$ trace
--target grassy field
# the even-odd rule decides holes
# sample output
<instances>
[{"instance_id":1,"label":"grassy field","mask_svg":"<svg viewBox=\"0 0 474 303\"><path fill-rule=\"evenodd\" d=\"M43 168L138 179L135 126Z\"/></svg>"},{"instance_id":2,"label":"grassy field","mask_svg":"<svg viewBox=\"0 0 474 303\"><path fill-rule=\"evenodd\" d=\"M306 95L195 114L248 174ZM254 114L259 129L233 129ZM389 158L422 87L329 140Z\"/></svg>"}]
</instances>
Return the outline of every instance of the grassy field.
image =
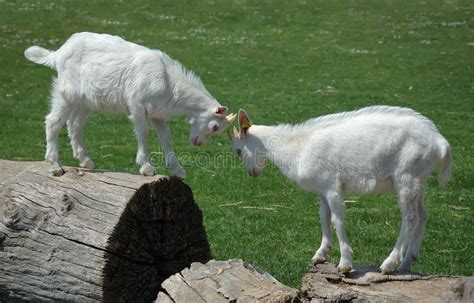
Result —
<instances>
[{"instance_id":1,"label":"grassy field","mask_svg":"<svg viewBox=\"0 0 474 303\"><path fill-rule=\"evenodd\" d=\"M432 119L452 145L454 161L453 180L442 189L430 178L426 199L430 216L420 258L412 269L431 274L473 275L474 185L474 3L470 1L230 1L62 1L0 1L0 158L16 160L42 160L44 152L44 118L48 111L49 93L53 71L26 61L22 52L33 44L56 50L73 32L87 31L111 33L150 47L164 50L200 76L208 89L215 97L234 111L245 107L256 124L297 123L316 116L378 104L408 106ZM216 136L200 149L192 148L188 142L189 127L180 118L170 121L175 149L188 173L187 183L191 186L202 211L215 259L241 258L272 273L279 280L292 286L298 285L320 240L317 198L286 180L274 166L268 166L261 178L249 178L238 159L232 155L225 135ZM399 231L400 217L395 198L388 196L346 197L347 232L353 248L355 264L380 264L392 249ZM85 139L96 168L133 172L138 169L134 163L136 146L131 125L126 117L95 114L86 124ZM152 132L150 149L159 174L168 174L161 161L161 146ZM62 164L75 166L65 129L60 136ZM330 256L330 261L337 262L340 254L336 245Z\"/></svg>"}]
</instances>

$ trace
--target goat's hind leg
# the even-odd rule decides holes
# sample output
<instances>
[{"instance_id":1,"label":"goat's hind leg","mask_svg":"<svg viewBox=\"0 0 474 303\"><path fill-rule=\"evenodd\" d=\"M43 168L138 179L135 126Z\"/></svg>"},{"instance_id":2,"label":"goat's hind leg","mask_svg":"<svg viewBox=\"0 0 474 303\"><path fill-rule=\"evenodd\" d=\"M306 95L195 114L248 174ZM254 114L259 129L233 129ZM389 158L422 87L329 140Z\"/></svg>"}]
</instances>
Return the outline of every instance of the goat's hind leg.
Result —
<instances>
[{"instance_id":1,"label":"goat's hind leg","mask_svg":"<svg viewBox=\"0 0 474 303\"><path fill-rule=\"evenodd\" d=\"M89 158L85 144L83 140L82 132L86 119L90 115L90 111L84 109L80 109L71 114L71 115L67 122L69 136L71 141L71 145L73 152L74 157L79 160L81 167L89 169L92 169L94 165L93 161Z\"/></svg>"},{"instance_id":2,"label":"goat's hind leg","mask_svg":"<svg viewBox=\"0 0 474 303\"><path fill-rule=\"evenodd\" d=\"M419 219L413 232L413 234L408 245L407 251L402 261L399 269L402 271L410 271L412 262L416 260L419 254L419 253L425 230L426 222L428 218L427 212L424 205L424 192L422 188L418 193L416 199L418 215Z\"/></svg>"},{"instance_id":3,"label":"goat's hind leg","mask_svg":"<svg viewBox=\"0 0 474 303\"><path fill-rule=\"evenodd\" d=\"M326 262L326 257L332 247L331 230L331 212L327 200L322 194L320 197L320 204L321 202L319 213L322 232L322 238L321 245L312 258L312 264L318 264Z\"/></svg>"},{"instance_id":4,"label":"goat's hind leg","mask_svg":"<svg viewBox=\"0 0 474 303\"><path fill-rule=\"evenodd\" d=\"M51 105L51 109L50 113L46 117L45 121L46 137L46 147L45 160L51 164L51 171L54 176L60 176L65 173L64 169L60 165L58 149L58 138L60 131L62 127L65 123L70 114L70 109L67 105L62 96L58 88L54 85L52 93Z\"/></svg>"},{"instance_id":5,"label":"goat's hind leg","mask_svg":"<svg viewBox=\"0 0 474 303\"><path fill-rule=\"evenodd\" d=\"M384 274L389 274L394 271L399 261L402 259L404 251L407 246L407 244L412 243L415 230L420 220L417 201L419 192L417 182L414 181L406 182L402 185L398 186L398 202L401 213L401 227L399 236L393 249L389 256L385 259L380 268L380 271Z\"/></svg>"},{"instance_id":6,"label":"goat's hind leg","mask_svg":"<svg viewBox=\"0 0 474 303\"><path fill-rule=\"evenodd\" d=\"M331 214L331 221L335 228L339 243L341 253L341 257L337 268L341 272L349 272L352 268L352 249L350 246L344 227L344 203L342 193L339 191L335 190L326 193L325 196L329 206Z\"/></svg>"}]
</instances>

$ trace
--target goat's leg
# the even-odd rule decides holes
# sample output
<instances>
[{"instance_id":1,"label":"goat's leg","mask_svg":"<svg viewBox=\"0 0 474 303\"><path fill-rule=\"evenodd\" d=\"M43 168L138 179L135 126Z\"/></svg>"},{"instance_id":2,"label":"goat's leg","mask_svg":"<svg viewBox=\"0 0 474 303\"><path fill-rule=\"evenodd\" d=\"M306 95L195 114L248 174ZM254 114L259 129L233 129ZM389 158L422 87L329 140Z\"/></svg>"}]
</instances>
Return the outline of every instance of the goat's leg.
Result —
<instances>
[{"instance_id":1,"label":"goat's leg","mask_svg":"<svg viewBox=\"0 0 474 303\"><path fill-rule=\"evenodd\" d=\"M312 258L313 265L314 264L324 263L326 259L326 255L328 254L332 247L331 230L330 231L331 223L331 212L327 200L322 194L320 197L320 204L321 202L319 213L322 232L322 239L320 247Z\"/></svg>"},{"instance_id":2,"label":"goat's leg","mask_svg":"<svg viewBox=\"0 0 474 303\"><path fill-rule=\"evenodd\" d=\"M187 176L185 171L178 161L175 153L172 146L171 132L166 122L164 120L153 118L151 120L155 127L158 137L159 137L163 147L165 158L165 162L166 166L170 168L173 175L184 178Z\"/></svg>"},{"instance_id":3,"label":"goat's leg","mask_svg":"<svg viewBox=\"0 0 474 303\"><path fill-rule=\"evenodd\" d=\"M402 221L399 235L396 242L395 246L388 257L384 261L380 267L380 271L384 274L390 274L395 270L396 266L401 259L403 255L403 251L406 244L406 240L408 233L407 221L402 215Z\"/></svg>"},{"instance_id":4,"label":"goat's leg","mask_svg":"<svg viewBox=\"0 0 474 303\"><path fill-rule=\"evenodd\" d=\"M87 109L80 109L73 113L70 117L67 122L68 129L68 133L71 141L71 145L73 152L74 157L80 161L80 166L85 168L92 169L94 165L93 161L89 158L85 144L83 140L82 131L86 120L90 113Z\"/></svg>"},{"instance_id":5,"label":"goat's leg","mask_svg":"<svg viewBox=\"0 0 474 303\"><path fill-rule=\"evenodd\" d=\"M53 88L51 104L51 109L50 113L46 117L45 121L46 137L46 147L45 160L51 164L51 171L54 176L59 176L63 175L65 171L63 169L60 164L58 150L58 136L61 129L64 124L69 116L70 108L66 104L58 88L54 87Z\"/></svg>"},{"instance_id":6,"label":"goat's leg","mask_svg":"<svg viewBox=\"0 0 474 303\"><path fill-rule=\"evenodd\" d=\"M383 274L387 274L391 273L395 270L396 266L403 256L404 251L408 242L409 244L419 220L418 213L418 207L416 202L417 198L417 192L412 185L407 184L398 188L398 202L401 213L402 222L399 236L393 249L389 256L385 259L380 268L380 270Z\"/></svg>"},{"instance_id":7,"label":"goat's leg","mask_svg":"<svg viewBox=\"0 0 474 303\"><path fill-rule=\"evenodd\" d=\"M348 241L348 239L344 229L344 210L343 197L341 192L337 191L331 191L324 195L328 203L330 209L331 215L331 221L335 228L338 239L341 252L341 257L340 261L338 265L338 270L341 272L349 272L352 268L352 250Z\"/></svg>"},{"instance_id":8,"label":"goat's leg","mask_svg":"<svg viewBox=\"0 0 474 303\"><path fill-rule=\"evenodd\" d=\"M405 256L402 261L399 269L403 271L410 271L411 266L412 262L417 259L423 238L425 230L426 222L428 217L427 212L424 206L424 193L422 189L418 194L416 199L418 216L419 220L418 220L412 236L407 249Z\"/></svg>"},{"instance_id":9,"label":"goat's leg","mask_svg":"<svg viewBox=\"0 0 474 303\"><path fill-rule=\"evenodd\" d=\"M139 166L139 172L146 176L153 176L155 173L153 166L149 163L148 158L147 142L148 130L148 125L146 117L143 113L135 113L129 116L129 117L133 124L138 146L137 149L136 162Z\"/></svg>"}]
</instances>

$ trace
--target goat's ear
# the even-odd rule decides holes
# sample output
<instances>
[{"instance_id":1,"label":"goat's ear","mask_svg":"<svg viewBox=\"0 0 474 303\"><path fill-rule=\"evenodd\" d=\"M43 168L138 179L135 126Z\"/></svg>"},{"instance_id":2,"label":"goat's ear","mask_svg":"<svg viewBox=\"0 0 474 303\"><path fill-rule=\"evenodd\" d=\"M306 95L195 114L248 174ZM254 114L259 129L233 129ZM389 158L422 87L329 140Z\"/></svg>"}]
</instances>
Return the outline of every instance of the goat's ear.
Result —
<instances>
[{"instance_id":1,"label":"goat's ear","mask_svg":"<svg viewBox=\"0 0 474 303\"><path fill-rule=\"evenodd\" d=\"M242 109L240 109L239 112L239 121L240 131L241 135L246 136L249 128L250 128L252 124L250 120L246 111Z\"/></svg>"},{"instance_id":2,"label":"goat's ear","mask_svg":"<svg viewBox=\"0 0 474 303\"><path fill-rule=\"evenodd\" d=\"M226 113L228 109L226 106L220 106L215 110L214 115L217 116L221 117L225 116Z\"/></svg>"}]
</instances>

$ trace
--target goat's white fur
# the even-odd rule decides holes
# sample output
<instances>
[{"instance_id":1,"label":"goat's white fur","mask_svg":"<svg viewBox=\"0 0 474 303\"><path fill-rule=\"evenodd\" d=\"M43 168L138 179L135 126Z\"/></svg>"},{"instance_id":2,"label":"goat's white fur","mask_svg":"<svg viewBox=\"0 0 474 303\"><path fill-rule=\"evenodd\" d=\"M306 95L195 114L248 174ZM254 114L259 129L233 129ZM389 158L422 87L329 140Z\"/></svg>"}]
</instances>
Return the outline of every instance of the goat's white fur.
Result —
<instances>
[{"instance_id":1,"label":"goat's white fur","mask_svg":"<svg viewBox=\"0 0 474 303\"><path fill-rule=\"evenodd\" d=\"M424 205L424 190L427 179L434 168L439 164L438 179L439 183L447 183L451 173L451 156L450 145L430 120L411 109L385 106L373 106L356 111L335 114L312 119L300 125L289 125L267 126L254 125L250 127L244 122L248 117L244 110L239 113L241 128L238 134L233 136L233 146L236 152L241 155L250 174L254 176L260 175L267 159L279 167L283 174L306 190L320 194L320 217L322 229L322 242L312 259L314 263L324 262L331 247L330 223L334 224L340 245L341 257L338 267L343 273L352 269L352 251L344 230L344 212L343 193L392 192L397 194L402 217L401 231L393 250L380 267L383 273L392 273L400 260L400 270L409 270L412 262L418 255L424 232L427 215Z\"/></svg>"},{"instance_id":2,"label":"goat's white fur","mask_svg":"<svg viewBox=\"0 0 474 303\"><path fill-rule=\"evenodd\" d=\"M184 177L185 172L177 160L171 144L171 133L165 121L169 117L179 115L187 115L191 128L190 141L195 145L202 145L215 131L225 129L229 122L225 115L226 108L221 106L208 92L198 77L183 68L181 64L159 50L153 50L124 40L117 36L84 32L73 34L57 51L50 51L38 46L32 46L25 51L26 58L34 62L57 70L58 76L53 83L50 113L46 117L47 150L45 158L52 164L53 174L63 174L59 161L57 142L59 132L66 121L74 155L83 167L91 168L93 164L87 153L82 137L82 129L88 116L95 110L127 114L132 122L138 143L136 161L140 168L140 172L145 175L154 175L154 169L148 160L147 141L148 126L147 119L152 122L163 145L167 166L171 168L173 174Z\"/></svg>"}]
</instances>

